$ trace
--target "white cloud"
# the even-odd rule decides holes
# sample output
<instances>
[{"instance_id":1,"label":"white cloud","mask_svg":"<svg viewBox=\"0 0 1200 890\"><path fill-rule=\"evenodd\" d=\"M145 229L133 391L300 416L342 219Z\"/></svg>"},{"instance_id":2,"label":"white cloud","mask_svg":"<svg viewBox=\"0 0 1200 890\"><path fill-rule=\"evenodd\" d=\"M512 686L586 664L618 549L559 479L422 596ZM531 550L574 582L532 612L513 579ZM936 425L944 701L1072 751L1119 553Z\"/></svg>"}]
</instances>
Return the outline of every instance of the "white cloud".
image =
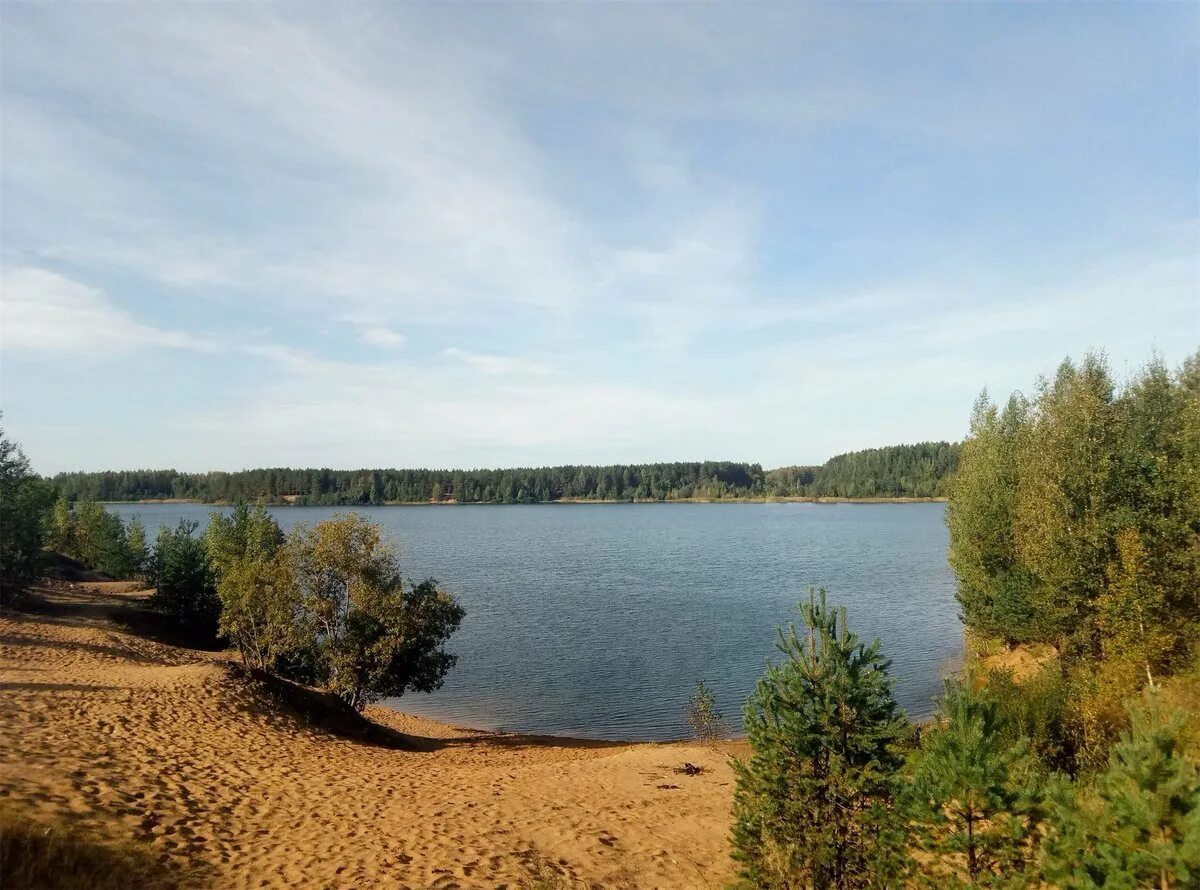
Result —
<instances>
[{"instance_id":1,"label":"white cloud","mask_svg":"<svg viewBox=\"0 0 1200 890\"><path fill-rule=\"evenodd\" d=\"M397 348L403 345L406 341L405 335L386 327L380 326L362 327L359 332L360 337L366 344L387 348Z\"/></svg>"},{"instance_id":2,"label":"white cloud","mask_svg":"<svg viewBox=\"0 0 1200 890\"><path fill-rule=\"evenodd\" d=\"M48 270L28 267L4 268L0 272L0 338L6 350L97 357L141 347L158 347L210 352L219 351L219 345L213 340L183 332L163 329L142 323L113 304L102 291Z\"/></svg>"},{"instance_id":3,"label":"white cloud","mask_svg":"<svg viewBox=\"0 0 1200 890\"><path fill-rule=\"evenodd\" d=\"M453 347L443 350L443 354L466 363L489 375L526 374L542 375L550 373L550 368L542 362L526 358L496 355L474 352Z\"/></svg>"}]
</instances>

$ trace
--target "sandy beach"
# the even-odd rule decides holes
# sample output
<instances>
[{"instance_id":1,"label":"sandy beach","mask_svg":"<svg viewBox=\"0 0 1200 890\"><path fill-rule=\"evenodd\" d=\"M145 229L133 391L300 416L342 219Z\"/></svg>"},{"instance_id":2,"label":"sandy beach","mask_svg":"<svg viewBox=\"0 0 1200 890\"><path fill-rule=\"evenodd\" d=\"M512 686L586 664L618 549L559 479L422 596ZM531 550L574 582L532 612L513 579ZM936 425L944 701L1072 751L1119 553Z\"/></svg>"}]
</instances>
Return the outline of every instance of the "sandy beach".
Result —
<instances>
[{"instance_id":1,"label":"sandy beach","mask_svg":"<svg viewBox=\"0 0 1200 890\"><path fill-rule=\"evenodd\" d=\"M141 594L124 582L41 587L43 610L0 616L0 797L15 810L66 819L103 836L143 844L161 861L178 869L186 885L228 888L279 887L720 887L733 877L727 838L734 779L727 752L688 744L612 744L462 730L377 707L368 709L369 718L408 737L404 748L344 738L307 724L271 701L226 654L180 648L131 632L115 618L137 609ZM673 770L687 761L705 767L702 774L688 777Z\"/></svg>"}]
</instances>

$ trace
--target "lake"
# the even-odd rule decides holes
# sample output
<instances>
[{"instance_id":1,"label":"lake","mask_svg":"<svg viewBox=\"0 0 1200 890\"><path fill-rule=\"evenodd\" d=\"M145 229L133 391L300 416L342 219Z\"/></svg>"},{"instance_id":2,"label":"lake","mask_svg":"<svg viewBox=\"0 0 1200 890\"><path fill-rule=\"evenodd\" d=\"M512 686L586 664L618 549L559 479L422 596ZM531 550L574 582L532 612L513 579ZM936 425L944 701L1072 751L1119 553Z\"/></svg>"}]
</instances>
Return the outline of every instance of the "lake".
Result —
<instances>
[{"instance_id":1,"label":"lake","mask_svg":"<svg viewBox=\"0 0 1200 890\"><path fill-rule=\"evenodd\" d=\"M400 709L457 724L490 729L626 740L679 738L688 735L681 708L700 679L712 686L727 720L739 727L742 706L774 650L776 626L799 619L796 606L812 585L826 587L832 600L847 607L850 627L868 640L878 635L893 666L896 698L911 718L929 716L943 676L960 659L963 640L952 576L946 562L947 536L943 504L674 504L666 503L376 507L357 511L384 526L400 547L405 573L414 578L435 577L461 600L468 615L449 647L460 657L442 689L430 695L412 694L387 703ZM107 505L125 519L139 515L152 537L158 526L189 517L204 525L212 508L205 505ZM318 507L279 507L271 510L285 530L297 523L315 523L345 509Z\"/></svg>"}]
</instances>

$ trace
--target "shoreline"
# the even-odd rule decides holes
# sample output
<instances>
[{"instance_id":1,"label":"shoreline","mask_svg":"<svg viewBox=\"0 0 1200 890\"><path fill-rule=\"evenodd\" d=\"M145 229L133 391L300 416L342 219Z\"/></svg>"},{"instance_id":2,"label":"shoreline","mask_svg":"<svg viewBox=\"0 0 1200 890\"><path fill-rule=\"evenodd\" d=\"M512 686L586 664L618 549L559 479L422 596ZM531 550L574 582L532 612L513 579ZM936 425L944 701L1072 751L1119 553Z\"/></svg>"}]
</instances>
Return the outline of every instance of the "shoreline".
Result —
<instances>
[{"instance_id":1,"label":"shoreline","mask_svg":"<svg viewBox=\"0 0 1200 890\"><path fill-rule=\"evenodd\" d=\"M294 501L206 501L197 499L175 498L127 500L102 500L101 504L152 505L234 506L240 503L252 503L270 507L308 506L353 509L386 507L521 506L584 505L657 505L682 504L761 504L784 503L811 504L890 504L947 503L947 497L866 497L858 498L823 496L781 496L777 497L697 498L612 500L567 498L545 501L504 503L491 501L461 502L454 500L432 501L387 501L377 504L299 504Z\"/></svg>"},{"instance_id":2,"label":"shoreline","mask_svg":"<svg viewBox=\"0 0 1200 890\"><path fill-rule=\"evenodd\" d=\"M693 742L623 742L467 729L374 704L364 714L381 732L350 737L255 679L230 654L181 648L127 622L146 595L128 582L54 582L37 587L40 605L29 612L0 611L1 737L8 769L0 771L0 796L24 818L68 823L100 839L126 844L187 879L186 885L287 888L299 886L529 886L548 872L570 886L723 887L734 877L727 834L734 779L729 756L744 753L745 741L705 747ZM704 767L698 776L678 772L686 762Z\"/></svg>"}]
</instances>

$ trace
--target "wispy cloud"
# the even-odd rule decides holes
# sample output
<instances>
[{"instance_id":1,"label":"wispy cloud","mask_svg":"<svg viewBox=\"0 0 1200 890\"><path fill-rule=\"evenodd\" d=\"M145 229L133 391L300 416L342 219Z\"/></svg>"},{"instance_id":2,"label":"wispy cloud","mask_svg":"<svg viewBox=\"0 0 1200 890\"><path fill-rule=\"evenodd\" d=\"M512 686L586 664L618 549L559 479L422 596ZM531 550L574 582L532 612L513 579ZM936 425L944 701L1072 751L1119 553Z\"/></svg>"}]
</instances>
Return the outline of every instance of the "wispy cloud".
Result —
<instances>
[{"instance_id":1,"label":"wispy cloud","mask_svg":"<svg viewBox=\"0 0 1200 890\"><path fill-rule=\"evenodd\" d=\"M378 326L364 326L359 329L359 334L364 343L371 345L386 348L397 348L403 345L406 341L405 335L386 327Z\"/></svg>"},{"instance_id":2,"label":"wispy cloud","mask_svg":"<svg viewBox=\"0 0 1200 890\"><path fill-rule=\"evenodd\" d=\"M170 348L212 353L220 350L220 345L213 339L179 331L162 329L140 322L113 304L103 292L44 269L23 267L5 268L0 273L0 338L6 350L33 353L47 353L59 357L96 358L138 348Z\"/></svg>"},{"instance_id":3,"label":"wispy cloud","mask_svg":"<svg viewBox=\"0 0 1200 890\"><path fill-rule=\"evenodd\" d=\"M455 347L444 349L443 354L451 358L459 360L489 375L526 374L544 375L550 373L550 367L542 361L525 358L472 352Z\"/></svg>"},{"instance_id":4,"label":"wispy cloud","mask_svg":"<svg viewBox=\"0 0 1200 890\"><path fill-rule=\"evenodd\" d=\"M479 6L466 18L450 7L362 3L323 13L302 5L12 5L3 16L0 249L6 421L62 465L103 456L56 407L83 385L99 395L117 385L157 404L155 429L146 429L133 407L112 408L108 463L407 462L438 464L731 456L804 463L864 443L962 433L970 398L983 385L1023 385L1071 351L1107 345L1118 364L1158 347L1173 361L1196 344L1200 199L1194 5L864 8L852 6Z\"/></svg>"}]
</instances>

